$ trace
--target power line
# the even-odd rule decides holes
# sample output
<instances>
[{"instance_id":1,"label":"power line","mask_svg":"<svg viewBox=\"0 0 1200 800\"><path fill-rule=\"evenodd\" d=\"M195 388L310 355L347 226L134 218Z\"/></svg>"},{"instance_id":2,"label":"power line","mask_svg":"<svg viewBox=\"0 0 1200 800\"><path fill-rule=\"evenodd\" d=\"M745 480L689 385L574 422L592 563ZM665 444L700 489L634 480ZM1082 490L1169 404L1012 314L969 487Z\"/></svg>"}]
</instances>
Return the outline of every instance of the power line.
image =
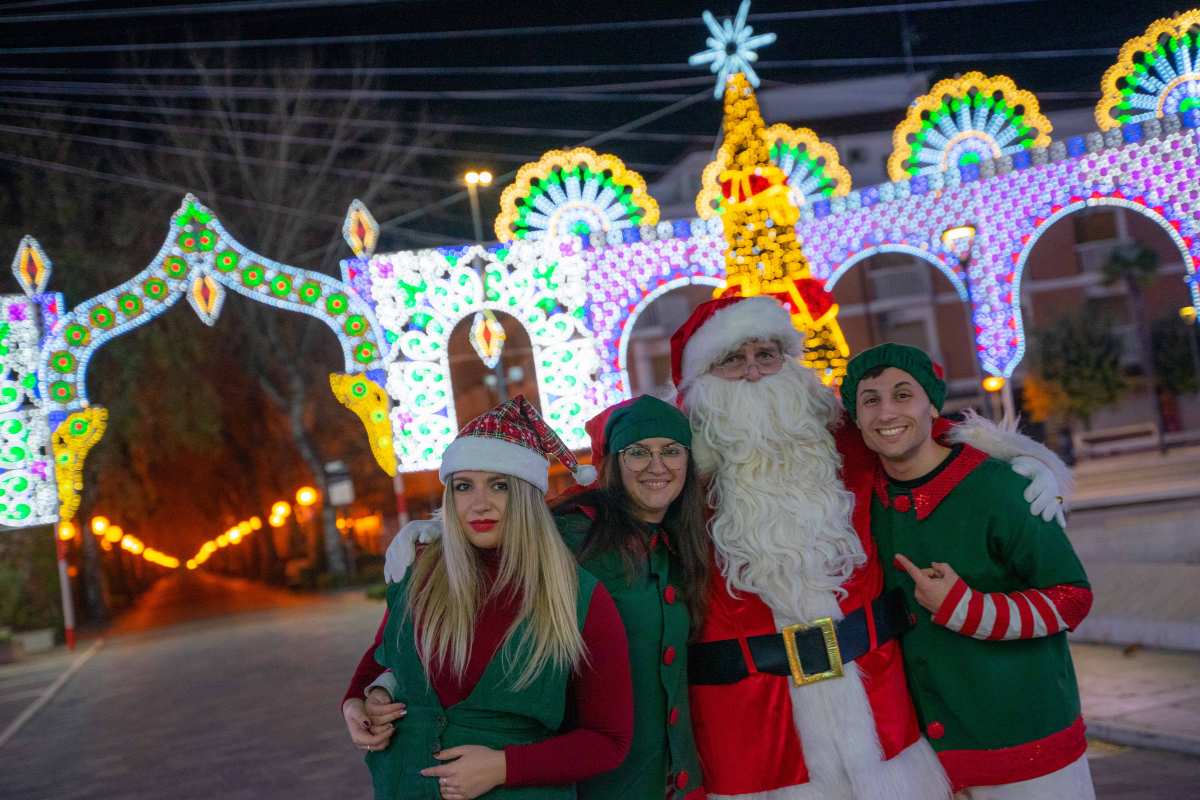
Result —
<instances>
[{"instance_id":1,"label":"power line","mask_svg":"<svg viewBox=\"0 0 1200 800\"><path fill-rule=\"evenodd\" d=\"M464 123L422 122L407 122L396 120L355 119L344 121L349 127L424 130L455 133L480 133L512 136L579 139L599 135L600 131L569 128L551 128ZM133 112L137 114L221 119L226 118L263 121L274 121L278 116L269 113L236 111L221 112L165 106L78 102L71 101L71 108L105 111ZM633 141L675 143L684 142L711 143L713 136L709 134L627 132L612 138ZM0 96L0 101L27 106L62 108L64 103L54 100ZM340 119L318 115L294 115L288 118L293 122L342 123Z\"/></svg>"},{"instance_id":2,"label":"power line","mask_svg":"<svg viewBox=\"0 0 1200 800\"><path fill-rule=\"evenodd\" d=\"M396 4L401 3L422 2L422 0L245 0L241 2L219 2L166 5L152 7L56 12L0 18L0 24L55 22L91 19L110 19L114 18L191 15L214 13L235 13L245 11L300 10L333 6Z\"/></svg>"},{"instance_id":3,"label":"power line","mask_svg":"<svg viewBox=\"0 0 1200 800\"><path fill-rule=\"evenodd\" d=\"M585 147L596 146L620 133L635 129L686 108L711 96L707 89L665 107L641 116L609 131L581 142L575 146ZM408 222L423 216L434 210L444 208L467 198L469 193L465 190L461 190L434 203L428 204L419 209L402 214L380 223L381 229ZM498 176L493 180L498 184L502 184L515 176L515 170ZM320 250L307 251L303 257L308 257Z\"/></svg>"},{"instance_id":4,"label":"power line","mask_svg":"<svg viewBox=\"0 0 1200 800\"><path fill-rule=\"evenodd\" d=\"M273 99L302 96L313 99L398 100L448 100L505 101L509 100L536 101L611 102L658 102L684 99L687 95L650 93L614 94L587 91L587 87L572 89L535 88L490 90L429 90L297 89L219 86L221 92L236 99ZM123 83L74 81L31 81L23 83L0 83L0 91L15 92L27 94L108 95L112 94L190 98L211 96L214 87L199 85L178 86L166 85L160 87ZM711 83L711 79L704 77L704 83Z\"/></svg>"},{"instance_id":5,"label":"power line","mask_svg":"<svg viewBox=\"0 0 1200 800\"><path fill-rule=\"evenodd\" d=\"M317 36L220 40L193 42L51 46L7 48L3 55L134 52L289 47L320 45L342 45L536 36L572 33L600 33L634 29L642 30L698 26L695 17L667 19L565 24L500 28ZM752 22L808 20L812 19L899 13L903 11L931 11L1040 2L1045 0L929 0L929 1L866 6L842 7L749 15Z\"/></svg>"},{"instance_id":6,"label":"power line","mask_svg":"<svg viewBox=\"0 0 1200 800\"><path fill-rule=\"evenodd\" d=\"M71 133L0 124L0 132L57 140L62 139L101 146L168 154L234 163L245 163L263 166L311 171L311 165L297 162L246 155L237 155L209 150L202 150L176 145L156 144L77 133ZM374 171L342 167L327 167L328 172L342 177L376 179L388 182L433 188L455 188L459 185L454 181L413 176L393 175ZM72 120L71 115L54 115L59 119Z\"/></svg>"},{"instance_id":7,"label":"power line","mask_svg":"<svg viewBox=\"0 0 1200 800\"><path fill-rule=\"evenodd\" d=\"M393 144L370 142L357 142L354 146L384 152L409 152L433 156L520 163L539 160L540 155L500 153L399 143ZM231 138L268 142L283 142L301 145L326 146L331 144L329 138L250 131L237 131ZM157 123L140 123L128 122L114 126L148 130L175 131L205 135L219 135L210 129ZM629 162L626 166L643 171L663 171L667 165L636 162ZM56 118L80 121L97 118L82 118L71 115L58 115L51 117L44 113L38 113L39 118ZM1 109L0 113L12 113Z\"/></svg>"},{"instance_id":8,"label":"power line","mask_svg":"<svg viewBox=\"0 0 1200 800\"><path fill-rule=\"evenodd\" d=\"M140 187L172 192L177 196L184 196L190 190L168 182L112 173L79 166L0 152L0 160L33 166L48 170ZM286 215L327 221L340 226L344 218L318 212L307 212L284 205L262 201L250 200L236 196L218 193L205 200L215 205L219 199L220 203L260 210L267 210ZM393 228L399 232L411 236L441 243L450 237L404 228Z\"/></svg>"}]
</instances>

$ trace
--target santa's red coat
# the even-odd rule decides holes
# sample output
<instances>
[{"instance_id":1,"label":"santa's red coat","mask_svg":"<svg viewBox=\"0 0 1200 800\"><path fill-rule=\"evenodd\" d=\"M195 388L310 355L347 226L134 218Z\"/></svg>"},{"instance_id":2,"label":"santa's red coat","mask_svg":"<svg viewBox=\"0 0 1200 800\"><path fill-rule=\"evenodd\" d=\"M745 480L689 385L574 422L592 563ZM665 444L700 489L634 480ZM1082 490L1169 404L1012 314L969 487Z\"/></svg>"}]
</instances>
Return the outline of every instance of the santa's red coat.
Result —
<instances>
[{"instance_id":1,"label":"santa's red coat","mask_svg":"<svg viewBox=\"0 0 1200 800\"><path fill-rule=\"evenodd\" d=\"M778 632L771 610L757 595L740 592L731 596L720 574L711 581L707 616L696 641L703 642L730 639L740 639L751 675L736 684L691 686L690 697L693 723L707 790L712 794L731 795L761 792L809 782L801 741L793 720L789 677L754 672L745 638ZM873 715L885 759L890 759L918 740L920 730L906 683L898 641L888 642L856 660ZM853 424L846 419L834 436L843 461L843 481L855 497L853 522L869 560L843 585L848 595L839 603L844 614L870 603L882 592L883 576L870 531L871 496L876 459Z\"/></svg>"}]
</instances>

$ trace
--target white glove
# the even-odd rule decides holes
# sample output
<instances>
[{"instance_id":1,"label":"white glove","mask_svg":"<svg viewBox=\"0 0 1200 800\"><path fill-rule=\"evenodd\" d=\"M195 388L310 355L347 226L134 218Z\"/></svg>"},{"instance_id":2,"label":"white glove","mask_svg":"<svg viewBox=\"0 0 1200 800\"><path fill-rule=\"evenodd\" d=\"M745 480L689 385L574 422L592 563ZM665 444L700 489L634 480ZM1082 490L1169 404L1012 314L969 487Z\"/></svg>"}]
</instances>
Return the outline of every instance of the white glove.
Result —
<instances>
[{"instance_id":1,"label":"white glove","mask_svg":"<svg viewBox=\"0 0 1200 800\"><path fill-rule=\"evenodd\" d=\"M394 583L402 581L415 557L415 544L432 542L440 538L442 526L439 517L428 520L415 520L410 522L401 529L391 541L385 555L384 575L386 583Z\"/></svg>"},{"instance_id":2,"label":"white glove","mask_svg":"<svg viewBox=\"0 0 1200 800\"><path fill-rule=\"evenodd\" d=\"M1011 462L1012 469L1017 473L1030 479L1031 482L1024 492L1024 498L1030 505L1030 513L1047 521L1056 520L1062 528L1066 527L1062 489L1050 468L1034 457L1028 456L1017 456Z\"/></svg>"}]
</instances>

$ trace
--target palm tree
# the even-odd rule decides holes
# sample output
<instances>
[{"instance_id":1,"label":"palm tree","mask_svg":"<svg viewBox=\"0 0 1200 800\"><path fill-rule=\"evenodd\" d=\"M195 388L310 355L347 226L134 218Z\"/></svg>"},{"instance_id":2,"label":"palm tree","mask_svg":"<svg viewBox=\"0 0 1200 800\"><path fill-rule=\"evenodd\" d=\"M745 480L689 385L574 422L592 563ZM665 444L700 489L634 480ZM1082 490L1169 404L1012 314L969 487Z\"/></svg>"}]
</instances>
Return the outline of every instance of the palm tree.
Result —
<instances>
[{"instance_id":1,"label":"palm tree","mask_svg":"<svg viewBox=\"0 0 1200 800\"><path fill-rule=\"evenodd\" d=\"M1154 362L1150 326L1147 320L1145 298L1145 292L1156 280L1160 263L1158 255L1155 251L1138 242L1115 247L1102 267L1103 275L1102 281L1105 286L1124 283L1130 299L1131 312L1137 343L1140 366L1153 399L1155 412L1154 421L1160 446L1165 449L1162 437L1164 426L1162 405L1159 395Z\"/></svg>"}]
</instances>

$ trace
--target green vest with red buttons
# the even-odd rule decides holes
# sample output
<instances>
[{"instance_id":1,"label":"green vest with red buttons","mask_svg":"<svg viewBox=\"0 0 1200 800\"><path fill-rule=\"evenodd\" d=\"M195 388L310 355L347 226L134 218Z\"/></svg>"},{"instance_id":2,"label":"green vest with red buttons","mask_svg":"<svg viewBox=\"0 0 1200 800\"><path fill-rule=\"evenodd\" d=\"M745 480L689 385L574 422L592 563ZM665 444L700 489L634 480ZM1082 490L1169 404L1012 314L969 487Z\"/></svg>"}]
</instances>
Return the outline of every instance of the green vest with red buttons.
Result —
<instances>
[{"instance_id":1,"label":"green vest with red buttons","mask_svg":"<svg viewBox=\"0 0 1200 800\"><path fill-rule=\"evenodd\" d=\"M975 592L1009 592L1067 584L1088 587L1085 571L1060 525L1031 514L1023 495L1028 482L1007 465L968 448L957 448L937 470L914 482L888 481L880 470L872 503L871 526L885 574L885 589L901 588L916 626L901 639L907 677L924 731L946 766L957 785L977 785L970 773L992 777L1032 766L1006 763L1013 758L1061 760L1064 754L1049 751L1054 748L1083 748L1080 703L1066 632L1034 639L991 641L968 637L932 622L932 613L915 603L913 579L892 564L896 553L904 554L922 569L935 561L948 563ZM1046 748L1021 747L1042 741Z\"/></svg>"},{"instance_id":2,"label":"green vest with red buttons","mask_svg":"<svg viewBox=\"0 0 1200 800\"><path fill-rule=\"evenodd\" d=\"M687 645L691 618L680 589L680 569L667 546L659 544L651 549L643 572L629 581L620 553L613 551L592 554L581 565L596 577L611 594L624 626L628 642L633 693L634 725L630 753L616 770L578 784L579 796L587 800L657 800L669 796L682 798L703 784L692 731L687 687ZM584 514L577 512L555 517L567 546L577 554L581 552L593 522Z\"/></svg>"},{"instance_id":3,"label":"green vest with red buttons","mask_svg":"<svg viewBox=\"0 0 1200 800\"><path fill-rule=\"evenodd\" d=\"M493 657L467 699L443 709L417 654L413 624L406 600L410 575L388 587L388 622L375 656L380 664L391 669L399 687L395 696L404 698L408 714L395 725L395 732L386 749L366 754L377 800L437 800L440 796L437 779L421 776L420 771L439 763L432 755L447 748L471 744L500 749L506 746L536 742L558 734L566 713L566 696L571 674L570 668L548 666L527 686L518 690L511 687L515 676L506 675L505 664L522 664L519 649L526 622L522 622ZM490 800L571 800L576 797L574 785L498 787L481 796ZM597 579L577 568L579 584L577 612L578 628L583 629Z\"/></svg>"}]
</instances>

